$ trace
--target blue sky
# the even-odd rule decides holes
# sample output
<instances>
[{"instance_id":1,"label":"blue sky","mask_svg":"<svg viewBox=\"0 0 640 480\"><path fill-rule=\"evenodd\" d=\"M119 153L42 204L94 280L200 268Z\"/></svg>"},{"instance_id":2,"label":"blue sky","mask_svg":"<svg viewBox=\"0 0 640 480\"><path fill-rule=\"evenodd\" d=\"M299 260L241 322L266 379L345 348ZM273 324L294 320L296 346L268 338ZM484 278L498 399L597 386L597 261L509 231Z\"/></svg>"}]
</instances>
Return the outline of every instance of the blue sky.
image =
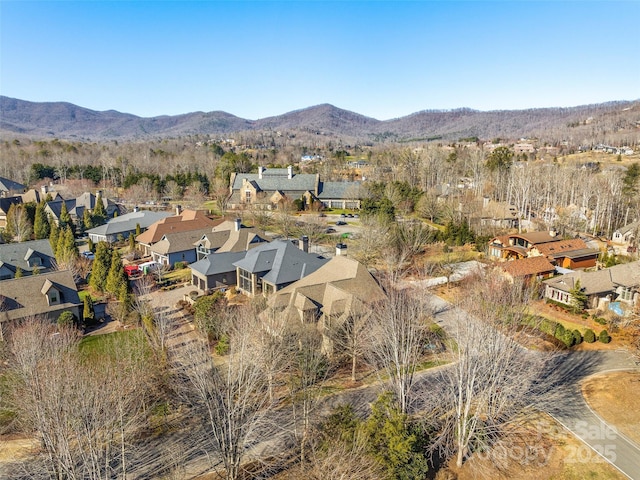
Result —
<instances>
[{"instance_id":1,"label":"blue sky","mask_svg":"<svg viewBox=\"0 0 640 480\"><path fill-rule=\"evenodd\" d=\"M159 1L53 1L41 2L0 0L0 94L31 101L66 101L96 110L112 109L142 116L221 110L253 120L327 102L377 119L388 119L427 109L473 108L483 110L579 105L614 100L640 99L640 37L637 23L640 16L640 1L491 1L362 1L225 1Z\"/></svg>"}]
</instances>

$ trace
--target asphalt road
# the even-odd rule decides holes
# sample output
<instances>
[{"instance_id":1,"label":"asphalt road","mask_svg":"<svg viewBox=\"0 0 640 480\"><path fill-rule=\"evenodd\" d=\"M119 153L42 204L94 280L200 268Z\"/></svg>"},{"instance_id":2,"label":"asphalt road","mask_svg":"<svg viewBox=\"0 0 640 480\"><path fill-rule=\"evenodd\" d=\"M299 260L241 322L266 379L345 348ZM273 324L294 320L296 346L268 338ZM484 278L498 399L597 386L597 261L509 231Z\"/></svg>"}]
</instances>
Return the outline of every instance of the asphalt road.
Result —
<instances>
[{"instance_id":1,"label":"asphalt road","mask_svg":"<svg viewBox=\"0 0 640 480\"><path fill-rule=\"evenodd\" d=\"M578 463L591 462L595 455L601 456L629 478L635 480L640 480L640 447L602 420L587 404L582 393L581 385L587 377L609 371L630 370L638 370L634 357L625 350L611 351L570 352L554 356L553 363L546 375L553 377L548 379L554 387L553 403L541 407L584 443L584 448L578 448L565 459L566 463L574 462ZM455 321L466 314L439 297L431 295L431 300L436 309L435 319L438 324L450 332L454 331Z\"/></svg>"}]
</instances>

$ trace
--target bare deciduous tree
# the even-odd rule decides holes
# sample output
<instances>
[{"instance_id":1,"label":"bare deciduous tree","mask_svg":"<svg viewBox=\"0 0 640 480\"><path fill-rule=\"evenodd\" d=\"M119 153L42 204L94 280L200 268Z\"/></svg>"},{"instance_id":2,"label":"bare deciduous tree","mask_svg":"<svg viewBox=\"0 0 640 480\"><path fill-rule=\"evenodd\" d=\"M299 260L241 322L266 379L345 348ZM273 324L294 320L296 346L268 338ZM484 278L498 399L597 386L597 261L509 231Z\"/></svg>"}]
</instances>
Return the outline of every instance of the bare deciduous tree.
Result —
<instances>
[{"instance_id":1,"label":"bare deciduous tree","mask_svg":"<svg viewBox=\"0 0 640 480\"><path fill-rule=\"evenodd\" d=\"M388 299L382 304L373 309L371 317L371 326L369 333L367 359L390 384L391 389L395 395L400 409L402 413L407 413L411 404L416 370L422 354L423 343L427 333L426 328L426 321L432 314L430 306L425 302L423 297L409 290L399 290L389 285L387 291Z\"/></svg>"},{"instance_id":2,"label":"bare deciduous tree","mask_svg":"<svg viewBox=\"0 0 640 480\"><path fill-rule=\"evenodd\" d=\"M429 428L434 428L436 432L433 448L446 458L454 456L458 468L475 451L488 448L509 429L513 432L513 427L530 413L538 397L540 386L536 385L537 377L548 357L540 352L533 354L516 342L515 335L524 335L522 320L525 313L528 295L521 285L508 283L494 277L484 277L479 279L473 287L467 289L459 307L455 310L447 327L455 342L455 347L445 357L452 365L440 370L438 378L424 393L428 399L426 411L431 412Z\"/></svg>"},{"instance_id":3,"label":"bare deciduous tree","mask_svg":"<svg viewBox=\"0 0 640 480\"><path fill-rule=\"evenodd\" d=\"M185 380L183 391L206 425L210 446L208 450L215 457L220 456L225 470L219 473L221 477L231 480L240 478L242 471L242 463L248 443L256 438L259 428L265 424L265 415L273 405L269 397L263 358L265 352L255 340L254 333L261 328L258 320L249 309L241 308L227 313L227 323L226 334L229 340L230 351L222 364L215 365L209 352L206 341L188 343L179 355L179 376Z\"/></svg>"},{"instance_id":4,"label":"bare deciduous tree","mask_svg":"<svg viewBox=\"0 0 640 480\"><path fill-rule=\"evenodd\" d=\"M90 354L78 350L79 334L71 329L57 329L47 320L29 319L11 333L10 346L10 363L13 381L10 387L12 403L24 431L31 432L40 440L43 453L24 467L32 473L40 472L51 478L86 479L105 479L126 476L132 442L143 423L153 377L153 368L147 361L141 337L132 337L124 344L121 339L112 339L111 343L106 343L103 351Z\"/></svg>"}]
</instances>

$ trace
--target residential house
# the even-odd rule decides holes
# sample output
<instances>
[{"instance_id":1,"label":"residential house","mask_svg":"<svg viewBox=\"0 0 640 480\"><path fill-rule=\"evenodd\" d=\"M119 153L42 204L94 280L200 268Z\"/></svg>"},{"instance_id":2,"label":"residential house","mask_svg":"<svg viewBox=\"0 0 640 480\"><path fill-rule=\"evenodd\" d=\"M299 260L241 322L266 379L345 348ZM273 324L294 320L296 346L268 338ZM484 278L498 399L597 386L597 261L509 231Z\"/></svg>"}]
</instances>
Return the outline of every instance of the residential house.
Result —
<instances>
[{"instance_id":1,"label":"residential house","mask_svg":"<svg viewBox=\"0 0 640 480\"><path fill-rule=\"evenodd\" d=\"M243 259L234 263L237 269L238 288L244 293L250 296L255 296L262 293L267 296L284 288L294 282L312 273L329 261L321 256L311 254L301 249L289 240L277 240L270 243L263 243L248 251Z\"/></svg>"},{"instance_id":2,"label":"residential house","mask_svg":"<svg viewBox=\"0 0 640 480\"><path fill-rule=\"evenodd\" d=\"M33 275L4 281L0 283L0 339L4 327L9 323L33 316L41 316L55 322L63 311L69 311L79 318L82 303L79 298L76 286L71 271L65 270L46 273L39 275Z\"/></svg>"},{"instance_id":3,"label":"residential house","mask_svg":"<svg viewBox=\"0 0 640 480\"><path fill-rule=\"evenodd\" d=\"M138 210L136 206L133 212L112 218L104 224L86 231L90 239L95 243L102 241L109 243L113 243L119 240L119 238L126 239L132 234L134 234L139 226L141 232L145 231L153 224L172 215L172 212L160 212L144 210Z\"/></svg>"},{"instance_id":4,"label":"residential house","mask_svg":"<svg viewBox=\"0 0 640 480\"><path fill-rule=\"evenodd\" d=\"M170 216L157 221L149 226L147 230L140 235L136 237L136 242L145 256L151 256L151 247L162 239L165 234L191 231L198 230L210 229L222 222L222 219L214 220L208 217L204 212L192 210L185 210L181 212L178 210L174 216Z\"/></svg>"},{"instance_id":5,"label":"residential house","mask_svg":"<svg viewBox=\"0 0 640 480\"><path fill-rule=\"evenodd\" d=\"M612 243L623 246L628 248L631 247L633 248L638 246L638 240L640 237L640 220L626 225L620 228L615 230L612 237Z\"/></svg>"},{"instance_id":6,"label":"residential house","mask_svg":"<svg viewBox=\"0 0 640 480\"><path fill-rule=\"evenodd\" d=\"M640 261L617 265L606 269L591 272L577 271L544 281L545 287L545 298L569 305L572 305L573 298L571 292L576 286L579 280L581 290L588 296L588 308L597 308L604 309L608 302L619 302L629 305L637 304L640 299Z\"/></svg>"},{"instance_id":7,"label":"residential house","mask_svg":"<svg viewBox=\"0 0 640 480\"><path fill-rule=\"evenodd\" d=\"M294 201L300 199L304 201L305 205L310 206L317 201L321 202L325 207L348 208L360 208L361 182L322 182L318 174L297 174L293 172L293 166L285 168L271 168L259 167L257 174L245 173L232 173L230 181L230 195L228 201L230 208L241 208L247 205L251 205L264 209L272 209L285 200Z\"/></svg>"},{"instance_id":8,"label":"residential house","mask_svg":"<svg viewBox=\"0 0 640 480\"><path fill-rule=\"evenodd\" d=\"M585 242L577 237L573 239L562 240L535 245L531 247L528 254L531 258L539 255L547 257L554 265L568 269L591 268L595 267L599 254L599 249L588 248Z\"/></svg>"},{"instance_id":9,"label":"residential house","mask_svg":"<svg viewBox=\"0 0 640 480\"><path fill-rule=\"evenodd\" d=\"M196 243L211 229L208 227L203 229L191 230L164 234L160 240L150 247L151 256L155 262L172 267L178 262L182 262L188 264L197 261L196 247Z\"/></svg>"},{"instance_id":10,"label":"residential house","mask_svg":"<svg viewBox=\"0 0 640 480\"><path fill-rule=\"evenodd\" d=\"M521 233L504 235L495 237L489 241L488 250L488 258L501 260L510 259L524 258L528 256L528 250L532 247L546 243L557 241L555 232L542 231L542 232Z\"/></svg>"},{"instance_id":11,"label":"residential house","mask_svg":"<svg viewBox=\"0 0 640 480\"><path fill-rule=\"evenodd\" d=\"M289 328L296 328L301 325L316 324L318 329L323 336L323 351L330 355L334 352L333 335L337 327L367 313L370 307L386 298L385 292L367 269L354 259L344 256L336 256L312 273L271 295L268 301L269 307L280 319L285 319Z\"/></svg>"},{"instance_id":12,"label":"residential house","mask_svg":"<svg viewBox=\"0 0 640 480\"><path fill-rule=\"evenodd\" d=\"M11 206L15 204L19 204L23 203L21 196L11 196L13 197L0 198L0 228L6 227L7 215Z\"/></svg>"},{"instance_id":13,"label":"residential house","mask_svg":"<svg viewBox=\"0 0 640 480\"><path fill-rule=\"evenodd\" d=\"M24 194L19 195L22 199L22 203L28 203L32 202L35 203L39 203L47 198L48 194L52 200L59 200L62 198L58 192L52 191L44 187L40 190L34 189L29 189Z\"/></svg>"},{"instance_id":14,"label":"residential house","mask_svg":"<svg viewBox=\"0 0 640 480\"><path fill-rule=\"evenodd\" d=\"M16 271L19 268L25 276L30 275L36 270L40 273L44 273L53 269L55 265L55 257L48 239L44 239L24 242L4 244L0 245L0 280L7 280L15 277Z\"/></svg>"},{"instance_id":15,"label":"residential house","mask_svg":"<svg viewBox=\"0 0 640 480\"><path fill-rule=\"evenodd\" d=\"M502 202L491 201L487 196L479 200L464 201L460 201L458 207L459 212L473 225L480 228L485 227L492 227L502 229L506 229L517 228L519 224L519 217L517 208L515 206Z\"/></svg>"},{"instance_id":16,"label":"residential house","mask_svg":"<svg viewBox=\"0 0 640 480\"><path fill-rule=\"evenodd\" d=\"M234 263L241 260L246 256L246 251L238 252L225 252L213 253L198 261L189 265L192 276L192 284L201 291L207 291L222 287L235 286L237 283L237 268Z\"/></svg>"},{"instance_id":17,"label":"residential house","mask_svg":"<svg viewBox=\"0 0 640 480\"><path fill-rule=\"evenodd\" d=\"M261 243L269 241L264 234L259 229L243 226L240 219L227 220L215 226L208 232L203 235L195 244L197 256L197 260L201 260L207 256L215 252L241 252L246 251L256 246Z\"/></svg>"},{"instance_id":18,"label":"residential house","mask_svg":"<svg viewBox=\"0 0 640 480\"><path fill-rule=\"evenodd\" d=\"M91 213L95 208L97 201L101 201L104 206L107 218L112 218L117 211L119 214L119 207L112 201L102 196L101 191L96 195L86 192L76 198L67 200L57 199L46 203L45 210L58 225L59 219L62 209L63 201L66 206L68 212L72 220L76 225L83 219L84 211L88 209Z\"/></svg>"},{"instance_id":19,"label":"residential house","mask_svg":"<svg viewBox=\"0 0 640 480\"><path fill-rule=\"evenodd\" d=\"M8 197L14 194L20 194L26 191L27 187L24 185L9 179L0 176L0 197Z\"/></svg>"},{"instance_id":20,"label":"residential house","mask_svg":"<svg viewBox=\"0 0 640 480\"><path fill-rule=\"evenodd\" d=\"M554 275L555 271L554 265L550 263L545 256L536 256L499 263L498 267L507 278L512 282L517 279L521 279L525 281L549 279Z\"/></svg>"}]
</instances>

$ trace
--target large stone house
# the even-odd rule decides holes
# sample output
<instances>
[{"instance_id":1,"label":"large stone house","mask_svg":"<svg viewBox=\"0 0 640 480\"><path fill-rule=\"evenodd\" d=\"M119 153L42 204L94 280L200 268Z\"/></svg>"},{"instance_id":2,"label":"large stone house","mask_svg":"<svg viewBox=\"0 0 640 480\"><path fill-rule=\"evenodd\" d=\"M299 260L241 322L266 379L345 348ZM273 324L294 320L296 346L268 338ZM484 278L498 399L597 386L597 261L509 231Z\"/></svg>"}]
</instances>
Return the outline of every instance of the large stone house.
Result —
<instances>
[{"instance_id":1,"label":"large stone house","mask_svg":"<svg viewBox=\"0 0 640 480\"><path fill-rule=\"evenodd\" d=\"M370 307L386 298L385 292L367 269L357 261L346 256L338 255L307 276L278 291L269 298L268 304L275 317L285 320L288 328L294 329L304 325L316 325L323 338L323 351L330 355L334 352L333 334L343 323L355 321L357 317L367 314Z\"/></svg>"},{"instance_id":2,"label":"large stone house","mask_svg":"<svg viewBox=\"0 0 640 480\"><path fill-rule=\"evenodd\" d=\"M233 209L242 208L249 205L264 209L273 209L286 200L293 201L302 199L308 207L319 201L323 206L331 208L345 208L356 209L360 208L361 188L361 182L325 182L321 181L319 174L298 174L293 172L293 166L285 168L271 168L259 167L257 174L245 173L232 173L230 180L230 189L228 203L229 207Z\"/></svg>"}]
</instances>

